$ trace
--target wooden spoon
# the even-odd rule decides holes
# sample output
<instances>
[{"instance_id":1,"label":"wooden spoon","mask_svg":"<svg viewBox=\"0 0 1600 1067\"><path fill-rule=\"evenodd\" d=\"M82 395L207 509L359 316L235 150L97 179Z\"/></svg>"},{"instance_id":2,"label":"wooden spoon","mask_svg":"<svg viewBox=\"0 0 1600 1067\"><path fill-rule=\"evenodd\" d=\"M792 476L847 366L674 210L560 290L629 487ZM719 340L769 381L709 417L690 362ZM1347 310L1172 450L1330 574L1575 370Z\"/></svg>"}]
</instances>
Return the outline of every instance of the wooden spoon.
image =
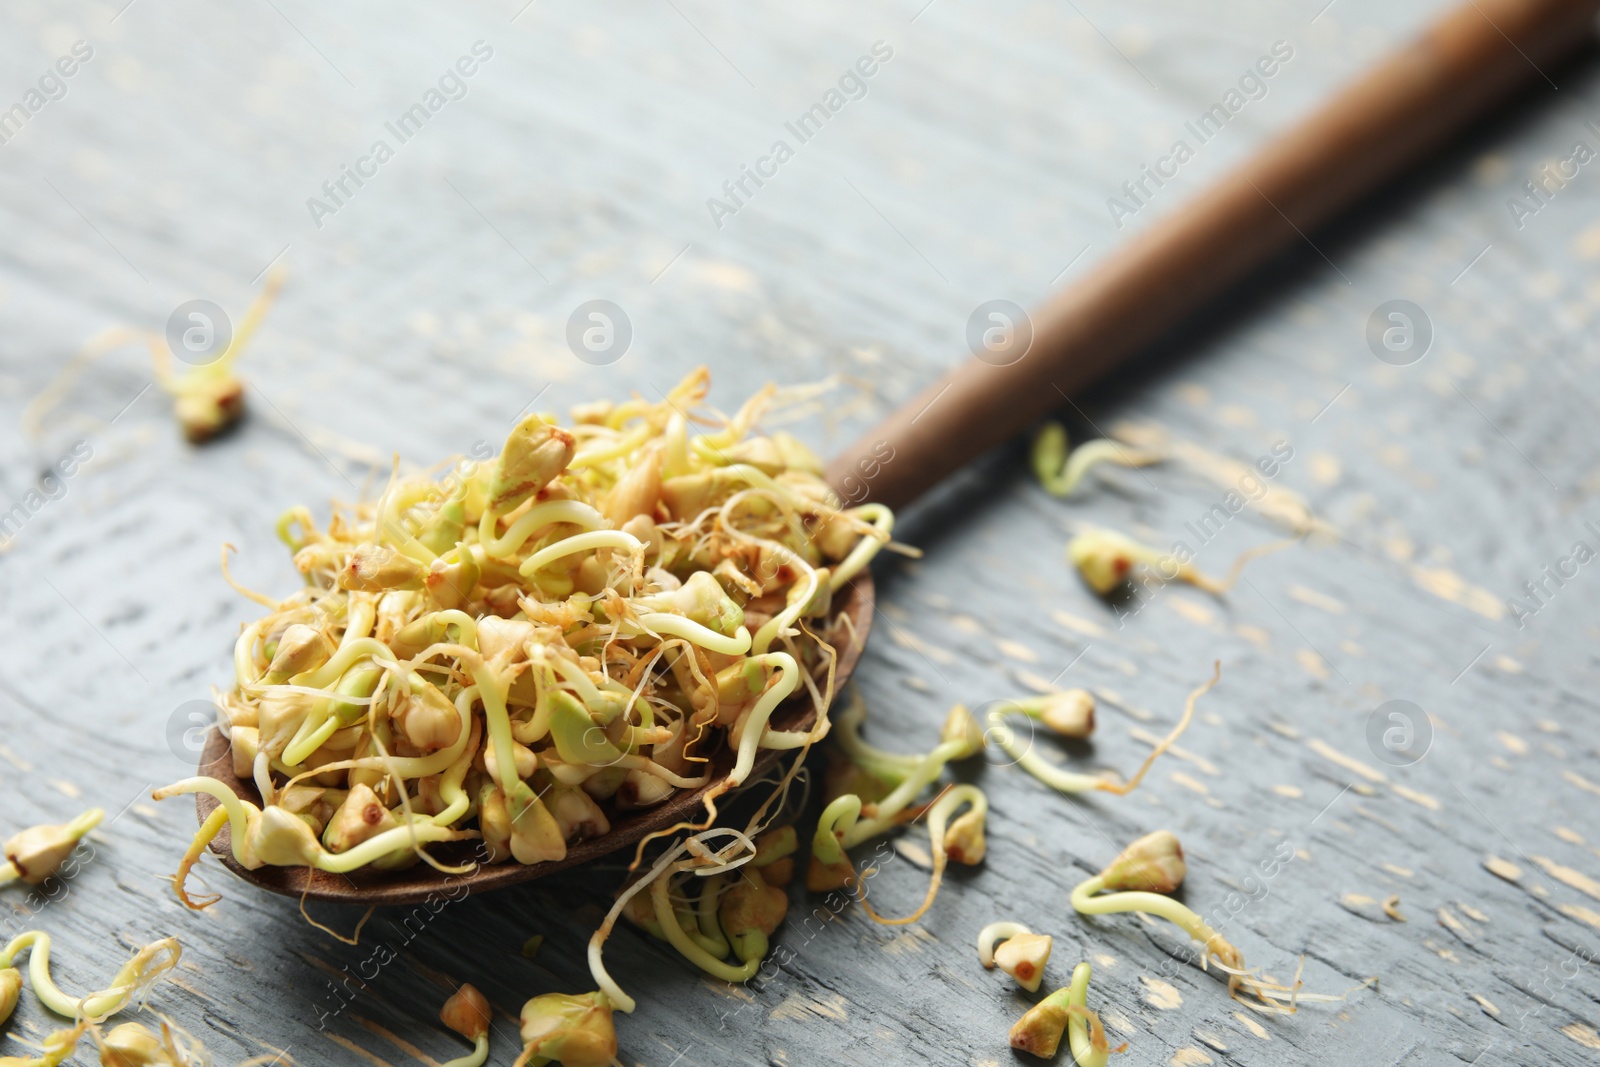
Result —
<instances>
[{"instance_id":1,"label":"wooden spoon","mask_svg":"<svg viewBox=\"0 0 1600 1067\"><path fill-rule=\"evenodd\" d=\"M1526 87L1548 83L1548 72L1591 41L1599 0L1468 0L1340 92L1321 108L1174 213L1157 221L1033 316L1030 342L962 364L842 453L829 468L830 481L854 504L870 498L901 508L970 460L1013 436L1156 339L1356 200L1433 152L1464 127ZM483 865L469 874L447 877L422 864L402 871L336 875L297 868L243 869L232 859L227 829L211 845L227 866L254 884L276 892L346 903L399 904L508 886L597 858L696 815L704 789L679 793L658 806L617 818L606 836L573 845L560 863ZM859 639L841 650L836 682L841 690L853 671L874 615L872 578L863 574L839 600ZM239 796L260 803L253 784L234 777L225 739L211 734L198 771L227 782ZM773 713L775 729L803 729L813 722L809 701L791 701ZM470 845L435 846L435 855L448 864L471 857ZM203 821L217 801L200 794L197 809ZM766 751L757 762L757 772L772 766L781 754ZM732 765L727 753L714 768L719 779Z\"/></svg>"}]
</instances>

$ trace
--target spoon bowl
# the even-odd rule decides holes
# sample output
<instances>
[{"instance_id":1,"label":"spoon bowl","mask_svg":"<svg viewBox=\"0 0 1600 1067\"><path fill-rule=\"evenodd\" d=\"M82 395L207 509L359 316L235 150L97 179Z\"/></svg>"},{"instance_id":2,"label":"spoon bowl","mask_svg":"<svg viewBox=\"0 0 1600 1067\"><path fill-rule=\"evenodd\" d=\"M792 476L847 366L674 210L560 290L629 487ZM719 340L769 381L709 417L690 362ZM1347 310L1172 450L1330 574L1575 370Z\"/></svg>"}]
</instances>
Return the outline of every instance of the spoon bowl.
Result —
<instances>
[{"instance_id":1,"label":"spoon bowl","mask_svg":"<svg viewBox=\"0 0 1600 1067\"><path fill-rule=\"evenodd\" d=\"M341 903L371 905L401 905L492 890L529 881L633 845L646 836L697 816L706 792L724 781L733 766L734 753L724 745L710 761L711 781L695 790L679 790L658 806L625 812L608 812L612 828L607 834L571 844L563 860L526 865L515 862L480 864L463 874L445 874L422 862L397 871L359 871L344 875L302 867L244 867L232 856L231 829L225 825L209 847L229 870L260 888L285 895ZM870 572L864 571L835 596L835 619L845 618L844 639L836 643L835 693L841 692L857 665L874 615L874 586ZM259 806L262 800L253 782L235 775L228 739L211 730L196 774L220 779L240 798ZM772 729L784 731L809 729L815 722L815 709L803 690L774 710L770 722ZM464 841L429 846L430 855L449 867L472 863L477 843ZM779 750L761 750L749 781L772 767L784 753ZM202 823L218 805L216 798L197 793L197 814Z\"/></svg>"}]
</instances>

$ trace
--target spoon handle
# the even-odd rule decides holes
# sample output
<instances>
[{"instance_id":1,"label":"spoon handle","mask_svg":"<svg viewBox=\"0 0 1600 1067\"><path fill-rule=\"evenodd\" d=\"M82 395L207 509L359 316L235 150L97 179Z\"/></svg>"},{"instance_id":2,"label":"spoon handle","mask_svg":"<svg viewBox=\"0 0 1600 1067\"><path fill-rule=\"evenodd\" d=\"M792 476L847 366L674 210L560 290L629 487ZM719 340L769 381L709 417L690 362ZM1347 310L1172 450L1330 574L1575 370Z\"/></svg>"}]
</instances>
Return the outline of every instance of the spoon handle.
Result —
<instances>
[{"instance_id":1,"label":"spoon handle","mask_svg":"<svg viewBox=\"0 0 1600 1067\"><path fill-rule=\"evenodd\" d=\"M1013 436L1094 382L1284 249L1299 243L1334 214L1439 148L1446 140L1523 88L1553 86L1547 73L1592 39L1598 0L1468 0L1336 94L1331 100L1179 209L1157 220L1032 315L1030 344L1023 323L1006 347L1006 318L990 319L997 348L962 363L841 453L829 468L830 481L854 503L868 499L903 507L972 459Z\"/></svg>"}]
</instances>

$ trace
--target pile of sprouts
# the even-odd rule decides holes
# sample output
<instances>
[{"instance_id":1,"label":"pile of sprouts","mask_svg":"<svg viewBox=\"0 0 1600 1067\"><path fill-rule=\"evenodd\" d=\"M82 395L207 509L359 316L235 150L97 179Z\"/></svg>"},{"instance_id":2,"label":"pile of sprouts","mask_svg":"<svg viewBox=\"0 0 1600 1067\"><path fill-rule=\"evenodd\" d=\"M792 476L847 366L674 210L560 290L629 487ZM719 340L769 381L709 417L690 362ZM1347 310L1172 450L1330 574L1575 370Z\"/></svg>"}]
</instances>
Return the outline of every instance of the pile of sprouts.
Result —
<instances>
[{"instance_id":1,"label":"pile of sprouts","mask_svg":"<svg viewBox=\"0 0 1600 1067\"><path fill-rule=\"evenodd\" d=\"M333 872L394 869L421 861L453 874L426 846L480 837L490 863L561 861L572 843L609 832L613 818L713 783L712 760L725 747L732 768L702 795L714 817L716 797L749 779L761 749L804 749L827 733L836 645L853 637L832 601L890 539L893 515L880 504L843 508L813 454L791 434L754 432L762 415L795 398L768 386L729 417L701 412L710 377L701 367L660 399L580 406L566 427L539 413L521 418L492 462L463 463L439 478L393 476L378 501L338 510L322 529L304 507L289 510L277 525L305 585L281 600L241 589L268 610L243 629L234 649L235 685L220 695L236 775L255 784L261 804L242 799L222 780L196 776L155 791L156 799L201 792L217 798L175 881L184 900L183 877L209 841L230 824L233 858L244 867L303 866ZM775 709L790 697L809 702L815 717L810 730L778 730L769 725Z\"/></svg>"}]
</instances>

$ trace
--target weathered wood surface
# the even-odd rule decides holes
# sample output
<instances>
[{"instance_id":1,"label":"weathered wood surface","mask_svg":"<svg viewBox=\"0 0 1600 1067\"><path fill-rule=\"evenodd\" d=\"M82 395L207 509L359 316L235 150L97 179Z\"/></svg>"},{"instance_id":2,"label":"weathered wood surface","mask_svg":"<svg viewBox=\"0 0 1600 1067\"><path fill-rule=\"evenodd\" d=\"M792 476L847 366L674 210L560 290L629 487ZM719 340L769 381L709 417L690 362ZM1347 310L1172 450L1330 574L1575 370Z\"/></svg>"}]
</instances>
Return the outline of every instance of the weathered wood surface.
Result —
<instances>
[{"instance_id":1,"label":"weathered wood surface","mask_svg":"<svg viewBox=\"0 0 1600 1067\"><path fill-rule=\"evenodd\" d=\"M206 1038L221 1063L282 1048L304 1063L429 1063L462 1051L433 1021L450 981L473 980L507 1015L495 1028L493 1062L512 1058L517 1006L531 993L590 988L581 950L618 876L614 866L445 906L434 915L379 914L354 948L307 927L290 904L210 870L226 900L199 917L182 911L164 882L194 825L190 803L148 804L148 787L187 771L165 736L175 710L228 678L231 637L253 610L217 577L217 544L234 542L240 579L276 591L295 583L270 523L286 505L360 493L392 449L428 463L498 437L520 409L658 388L705 360L727 406L764 380L846 379L845 400L801 429L825 451L961 355L970 310L995 295L1028 304L1162 212L1423 21L1433 4L991 5L948 0L739 9L681 1L600 9L542 3L350 8L135 0L133 5L10 3L0 41L0 103L21 97L80 38L95 55L0 153L0 484L7 507L80 438L94 455L18 532L0 563L0 820L7 830L100 803L111 813L83 870L52 903L4 890L12 921L49 928L67 989L99 983L129 947L172 932L187 946L181 974L151 1002ZM880 570L882 612L859 677L883 744L922 749L951 702L978 706L1053 680L1099 690L1106 710L1088 764L1129 768L1219 656L1225 673L1183 746L1129 799L1071 801L998 762L969 770L993 802L987 864L955 873L927 920L909 929L876 928L855 910L808 924L797 892L778 974L740 990L704 980L661 944L622 930L608 958L642 1007L619 1023L625 1064L1009 1063L1004 1033L1027 1001L977 965L971 941L983 923L1010 916L1057 937L1050 979L1094 959L1092 994L1131 1063L1593 1063L1600 1043L1600 869L1591 564L1518 629L1504 600L1595 533L1594 266L1600 246L1590 166L1517 228L1506 198L1581 141L1599 148L1600 80L1592 61L1461 147L1428 174L1304 253L1118 390L1083 401L1076 434L1134 419L1246 463L1286 440L1295 452L1273 484L1303 493L1339 535L1258 561L1225 602L1170 588L1123 624L1068 572L1060 548L1074 524L1101 522L1168 544L1225 492L1182 464L1107 474L1069 503L1044 497L1009 453L969 476L902 526L928 558ZM200 451L180 443L141 358L118 352L75 387L36 443L20 432L20 412L86 337L111 324L160 327L177 303L201 295L237 311L280 251L292 278L246 362L254 414L239 435ZM1250 961L1332 992L1376 974L1382 986L1283 1020L1246 1020L1213 977L1172 961L1181 939L1128 917L1085 922L1069 913L1068 888L1134 835L1164 825L1181 834L1193 860L1186 900L1208 916L1253 896L1226 928ZM1279 39L1295 58L1119 232L1104 202ZM305 204L481 38L494 56L319 230ZM595 296L622 304L636 327L633 348L614 366L585 366L562 341L570 309ZM1438 332L1429 356L1409 368L1380 364L1362 337L1371 310L1396 297L1423 305ZM1417 701L1438 724L1431 751L1412 767L1387 766L1367 745L1369 715L1388 698ZM783 130L880 39L894 54L809 144ZM783 137L795 156L719 230L704 202ZM1280 531L1250 508L1198 554L1210 571ZM926 875L899 856L873 881L885 908L913 906ZM1284 841L1298 852L1263 888L1244 879ZM54 1022L27 1000L7 1033L35 1037ZM1408 923L1385 919L1377 903L1396 893ZM1484 868L1490 854L1521 871L1509 882ZM535 932L547 940L531 963L517 949ZM348 931L358 911L319 914Z\"/></svg>"}]
</instances>

